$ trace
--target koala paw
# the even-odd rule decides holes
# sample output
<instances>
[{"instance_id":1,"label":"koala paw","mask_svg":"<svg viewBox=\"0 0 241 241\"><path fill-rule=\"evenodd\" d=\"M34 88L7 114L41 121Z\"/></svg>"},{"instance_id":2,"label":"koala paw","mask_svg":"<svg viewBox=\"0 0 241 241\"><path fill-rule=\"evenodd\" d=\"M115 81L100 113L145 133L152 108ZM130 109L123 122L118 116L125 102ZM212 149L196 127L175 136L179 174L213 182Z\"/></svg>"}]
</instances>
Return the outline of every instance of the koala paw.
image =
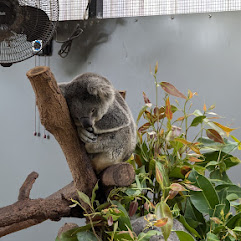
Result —
<instances>
[{"instance_id":1,"label":"koala paw","mask_svg":"<svg viewBox=\"0 0 241 241\"><path fill-rule=\"evenodd\" d=\"M87 130L83 128L78 128L78 133L81 140L85 143L92 143L97 141L97 135L96 135L92 132L92 128Z\"/></svg>"}]
</instances>

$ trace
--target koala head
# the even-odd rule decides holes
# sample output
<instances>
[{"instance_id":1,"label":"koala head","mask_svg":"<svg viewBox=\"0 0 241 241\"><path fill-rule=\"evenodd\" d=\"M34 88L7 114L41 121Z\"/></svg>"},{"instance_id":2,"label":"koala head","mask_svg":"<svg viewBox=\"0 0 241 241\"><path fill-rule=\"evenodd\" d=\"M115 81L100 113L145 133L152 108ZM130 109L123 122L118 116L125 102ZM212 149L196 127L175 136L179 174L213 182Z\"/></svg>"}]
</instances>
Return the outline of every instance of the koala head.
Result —
<instances>
[{"instance_id":1,"label":"koala head","mask_svg":"<svg viewBox=\"0 0 241 241\"><path fill-rule=\"evenodd\" d=\"M64 83L59 85L60 88L67 102L70 113L74 121L76 126L80 126L86 129L93 127L94 123L99 120L105 115L109 108L112 104L114 100L115 91L113 87L110 82L106 79L98 75L90 73L86 73L77 77L69 83Z\"/></svg>"}]
</instances>

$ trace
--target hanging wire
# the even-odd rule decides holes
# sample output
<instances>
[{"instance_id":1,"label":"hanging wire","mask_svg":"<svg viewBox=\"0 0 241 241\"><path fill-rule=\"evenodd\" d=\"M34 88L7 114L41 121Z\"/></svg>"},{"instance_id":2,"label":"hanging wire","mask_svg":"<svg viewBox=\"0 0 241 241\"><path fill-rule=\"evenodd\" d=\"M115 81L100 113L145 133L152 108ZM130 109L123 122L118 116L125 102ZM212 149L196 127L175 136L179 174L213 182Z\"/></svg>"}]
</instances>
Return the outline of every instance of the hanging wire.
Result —
<instances>
[{"instance_id":1,"label":"hanging wire","mask_svg":"<svg viewBox=\"0 0 241 241\"><path fill-rule=\"evenodd\" d=\"M78 23L75 29L69 38L65 41L57 41L58 43L62 43L61 49L58 52L59 55L63 58L67 57L71 49L72 44L73 40L77 38L83 33L83 29L81 28L79 24Z\"/></svg>"},{"instance_id":2,"label":"hanging wire","mask_svg":"<svg viewBox=\"0 0 241 241\"><path fill-rule=\"evenodd\" d=\"M34 121L34 136L37 136L36 121L37 123L37 110L36 101L36 97L35 99L35 109L34 114L35 112Z\"/></svg>"}]
</instances>

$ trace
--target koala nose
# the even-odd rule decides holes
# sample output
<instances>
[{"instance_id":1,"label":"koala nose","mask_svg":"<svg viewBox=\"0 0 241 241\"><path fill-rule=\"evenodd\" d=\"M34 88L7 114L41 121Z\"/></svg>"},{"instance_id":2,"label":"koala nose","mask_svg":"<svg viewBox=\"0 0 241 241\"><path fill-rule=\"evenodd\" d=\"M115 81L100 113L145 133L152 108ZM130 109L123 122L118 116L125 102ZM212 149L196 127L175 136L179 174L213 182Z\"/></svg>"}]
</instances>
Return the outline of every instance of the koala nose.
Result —
<instances>
[{"instance_id":1,"label":"koala nose","mask_svg":"<svg viewBox=\"0 0 241 241\"><path fill-rule=\"evenodd\" d=\"M89 118L85 117L80 119L82 120L81 121L83 128L87 129L91 127L92 127L92 122Z\"/></svg>"}]
</instances>

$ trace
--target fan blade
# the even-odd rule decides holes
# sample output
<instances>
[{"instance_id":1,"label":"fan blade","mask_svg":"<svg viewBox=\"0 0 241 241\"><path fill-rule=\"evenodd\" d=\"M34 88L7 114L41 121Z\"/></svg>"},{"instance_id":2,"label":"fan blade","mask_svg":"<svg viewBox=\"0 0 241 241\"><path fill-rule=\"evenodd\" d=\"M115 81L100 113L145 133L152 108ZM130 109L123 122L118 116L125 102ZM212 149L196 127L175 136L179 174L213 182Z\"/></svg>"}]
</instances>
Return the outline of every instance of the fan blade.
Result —
<instances>
[{"instance_id":1,"label":"fan blade","mask_svg":"<svg viewBox=\"0 0 241 241\"><path fill-rule=\"evenodd\" d=\"M20 10L22 14L20 15L24 16L23 22L21 24L21 33L25 34L27 37L27 41L31 42L35 40L43 39L45 38L45 34L48 33L53 26L52 22L50 21L48 16L43 10L29 6L22 6L21 5Z\"/></svg>"}]
</instances>

